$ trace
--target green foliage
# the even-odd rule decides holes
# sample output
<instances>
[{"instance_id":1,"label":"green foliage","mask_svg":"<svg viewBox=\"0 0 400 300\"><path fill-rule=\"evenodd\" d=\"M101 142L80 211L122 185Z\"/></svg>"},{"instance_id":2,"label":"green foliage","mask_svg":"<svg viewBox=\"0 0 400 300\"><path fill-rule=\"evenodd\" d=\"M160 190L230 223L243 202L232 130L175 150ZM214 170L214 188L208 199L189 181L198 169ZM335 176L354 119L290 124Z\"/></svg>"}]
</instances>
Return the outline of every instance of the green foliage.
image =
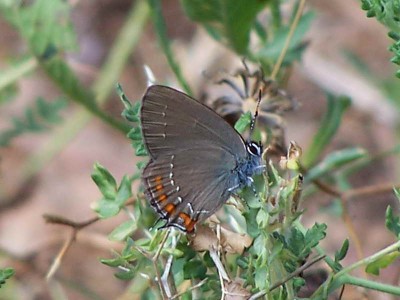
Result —
<instances>
[{"instance_id":1,"label":"green foliage","mask_svg":"<svg viewBox=\"0 0 400 300\"><path fill-rule=\"evenodd\" d=\"M252 120L252 116L251 112L246 112L248 113L243 114L240 118L236 123L234 128L240 133L243 133L246 129L250 125Z\"/></svg>"},{"instance_id":2,"label":"green foliage","mask_svg":"<svg viewBox=\"0 0 400 300\"><path fill-rule=\"evenodd\" d=\"M390 60L395 64L400 65L400 0L362 0L362 9L367 11L367 17L374 17L389 29L388 35L394 42L389 48L390 51L394 53L394 57ZM400 78L400 69L396 73L396 77Z\"/></svg>"},{"instance_id":3,"label":"green foliage","mask_svg":"<svg viewBox=\"0 0 400 300\"><path fill-rule=\"evenodd\" d=\"M380 272L380 269L386 268L390 265L400 257L400 253L399 251L395 251L386 255L367 265L365 271L370 274L378 276Z\"/></svg>"},{"instance_id":4,"label":"green foliage","mask_svg":"<svg viewBox=\"0 0 400 300\"><path fill-rule=\"evenodd\" d=\"M386 214L386 227L393 233L394 233L397 238L400 239L400 217L394 215L392 207L390 205L387 207ZM400 200L399 195L399 190L397 189L395 189L397 198Z\"/></svg>"},{"instance_id":5,"label":"green foliage","mask_svg":"<svg viewBox=\"0 0 400 300\"><path fill-rule=\"evenodd\" d=\"M343 267L340 263L340 261L344 259L347 254L349 247L349 241L347 238L343 243L343 244L340 250L336 252L335 251L334 264L334 268L333 268L336 272L340 271Z\"/></svg>"},{"instance_id":6,"label":"green foliage","mask_svg":"<svg viewBox=\"0 0 400 300\"><path fill-rule=\"evenodd\" d=\"M186 14L190 19L203 25L215 39L226 44L238 54L241 55L247 54L251 30L253 28L257 14L266 6L269 1L265 0L259 1L255 1L239 0L235 1L217 0L198 0L194 1L188 0L182 0L181 2L185 10Z\"/></svg>"},{"instance_id":7,"label":"green foliage","mask_svg":"<svg viewBox=\"0 0 400 300\"><path fill-rule=\"evenodd\" d=\"M0 146L7 146L14 138L26 133L37 133L49 130L52 126L61 122L62 120L60 113L67 103L64 98L55 99L53 102L45 101L42 97L38 97L32 107L27 107L23 117L16 117L12 118L12 127L1 132L0 133Z\"/></svg>"},{"instance_id":8,"label":"green foliage","mask_svg":"<svg viewBox=\"0 0 400 300\"><path fill-rule=\"evenodd\" d=\"M75 50L77 46L76 43L76 38L69 15L70 13L70 5L66 2L62 0L56 0L52 1L44 0L37 0L29 2L29 4L24 4L20 1L10 1L2 0L0 3L0 10L3 15L11 24L15 26L22 36L25 38L34 54L40 57L46 58L52 56L59 51L70 50Z\"/></svg>"},{"instance_id":9,"label":"green foliage","mask_svg":"<svg viewBox=\"0 0 400 300\"><path fill-rule=\"evenodd\" d=\"M6 268L4 269L0 269L0 288L5 284L6 280L10 279L15 273L14 269L10 268Z\"/></svg>"},{"instance_id":10,"label":"green foliage","mask_svg":"<svg viewBox=\"0 0 400 300\"><path fill-rule=\"evenodd\" d=\"M301 56L307 45L307 43L303 41L305 35L308 31L314 18L314 12L306 12L302 17L294 33L293 37L290 42L289 47L285 56L284 63L285 66L290 66L290 64L301 59ZM280 27L274 33L270 41L264 43L260 48L255 54L255 57L262 62L273 62L277 61L280 54L283 51L284 45L290 29L289 23L288 25Z\"/></svg>"},{"instance_id":11,"label":"green foliage","mask_svg":"<svg viewBox=\"0 0 400 300\"><path fill-rule=\"evenodd\" d=\"M132 196L131 188L132 180L125 176L123 178L119 186L118 187L116 181L109 171L99 164L97 162L92 173L92 178L98 187L103 196L96 204L95 210L101 218L108 218L117 215L120 211L125 205L126 201Z\"/></svg>"},{"instance_id":12,"label":"green foliage","mask_svg":"<svg viewBox=\"0 0 400 300\"><path fill-rule=\"evenodd\" d=\"M292 19L284 25L281 18L280 7L275 5L274 1L249 1L243 0L237 1L215 0L198 0L194 1L188 0L181 0L184 9L189 18L193 21L200 23L214 39L224 44L236 53L256 62L261 64L265 71L269 72L272 68L282 50L287 37ZM295 31L286 56L285 55L284 65L288 66L296 60L300 59L306 45L303 41L304 36L307 32L314 15L310 12L303 15ZM262 24L257 18L260 12L268 6L273 6L277 11L272 10L272 17L263 20L267 24ZM257 44L250 47L250 38L253 34L257 39ZM273 26L278 23L281 26Z\"/></svg>"},{"instance_id":13,"label":"green foliage","mask_svg":"<svg viewBox=\"0 0 400 300\"><path fill-rule=\"evenodd\" d=\"M350 98L343 96L336 97L328 93L327 98L327 110L320 124L320 127L317 133L316 133L307 153L306 152L303 158L303 164L307 167L311 167L312 165L322 152L325 148L331 141L340 125L342 117L345 112L349 107L351 103Z\"/></svg>"},{"instance_id":14,"label":"green foliage","mask_svg":"<svg viewBox=\"0 0 400 300\"><path fill-rule=\"evenodd\" d=\"M305 177L305 181L310 182L324 176L331 175L333 172L341 167L346 166L363 158L367 158L367 153L364 149L356 148L350 148L336 151L330 153L314 166L309 169Z\"/></svg>"},{"instance_id":15,"label":"green foliage","mask_svg":"<svg viewBox=\"0 0 400 300\"><path fill-rule=\"evenodd\" d=\"M132 141L132 145L135 150L135 156L147 156L147 152L144 144L139 119L140 121L140 103L139 101L133 104L129 100L124 93L121 86L118 83L117 88L117 92L124 106L124 111L123 109L122 115L125 119L134 124L126 136ZM139 165L137 168L142 169L143 165Z\"/></svg>"}]
</instances>

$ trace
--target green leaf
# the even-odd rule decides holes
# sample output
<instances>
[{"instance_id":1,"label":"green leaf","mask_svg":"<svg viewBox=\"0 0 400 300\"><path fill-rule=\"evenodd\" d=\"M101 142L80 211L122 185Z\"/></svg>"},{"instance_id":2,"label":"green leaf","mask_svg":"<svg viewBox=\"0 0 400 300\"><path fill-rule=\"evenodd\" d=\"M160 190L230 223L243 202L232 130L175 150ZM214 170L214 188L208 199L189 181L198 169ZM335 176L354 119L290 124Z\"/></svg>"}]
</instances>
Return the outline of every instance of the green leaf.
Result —
<instances>
[{"instance_id":1,"label":"green leaf","mask_svg":"<svg viewBox=\"0 0 400 300\"><path fill-rule=\"evenodd\" d=\"M100 259L100 262L110 267L117 267L125 264L125 259L121 257L116 257L118 258L106 259Z\"/></svg>"},{"instance_id":2,"label":"green leaf","mask_svg":"<svg viewBox=\"0 0 400 300\"><path fill-rule=\"evenodd\" d=\"M349 148L329 153L323 160L309 170L308 171L304 179L305 182L310 182L316 179L319 179L327 174L331 174L334 170L367 156L367 152L361 148Z\"/></svg>"},{"instance_id":3,"label":"green leaf","mask_svg":"<svg viewBox=\"0 0 400 300\"><path fill-rule=\"evenodd\" d=\"M306 168L310 167L321 154L324 149L331 141L340 125L344 112L348 109L351 103L351 99L345 96L340 96L336 97L328 93L327 98L327 111L324 116L319 129L313 139L311 145L308 150L303 156L303 163Z\"/></svg>"},{"instance_id":4,"label":"green leaf","mask_svg":"<svg viewBox=\"0 0 400 300\"><path fill-rule=\"evenodd\" d=\"M386 255L371 263L366 266L366 272L377 276L379 275L381 269L385 268L392 264L400 255L400 251L396 251Z\"/></svg>"},{"instance_id":5,"label":"green leaf","mask_svg":"<svg viewBox=\"0 0 400 300\"><path fill-rule=\"evenodd\" d=\"M400 238L400 217L394 215L392 207L390 205L387 207L386 214L385 225L390 231L394 233L397 238Z\"/></svg>"},{"instance_id":6,"label":"green leaf","mask_svg":"<svg viewBox=\"0 0 400 300\"><path fill-rule=\"evenodd\" d=\"M299 60L302 52L305 48L305 44L303 43L304 35L308 32L315 15L313 12L309 11L302 16L298 25L295 30L294 34L290 42L289 47L286 54L284 62L286 64L294 61L295 60ZM281 53L286 42L286 40L290 30L290 24L284 27L281 27L275 32L272 40L270 41L267 40L264 45L261 46L259 51L255 55L259 60L276 61Z\"/></svg>"},{"instance_id":7,"label":"green leaf","mask_svg":"<svg viewBox=\"0 0 400 300\"><path fill-rule=\"evenodd\" d=\"M56 124L63 120L60 115L63 108L66 107L67 101L63 98L58 98L53 101L46 101L42 98L38 96L33 106L25 108L24 117L16 117L12 118L12 127L1 132L0 133L0 146L6 146L15 138L26 133L38 133L50 129L50 125Z\"/></svg>"},{"instance_id":8,"label":"green leaf","mask_svg":"<svg viewBox=\"0 0 400 300\"><path fill-rule=\"evenodd\" d=\"M135 141L142 141L142 135L141 128L139 127L134 127L128 132L127 136L130 140Z\"/></svg>"},{"instance_id":9,"label":"green leaf","mask_svg":"<svg viewBox=\"0 0 400 300\"><path fill-rule=\"evenodd\" d=\"M326 224L321 224L315 223L311 229L307 230L305 237L305 242L308 247L313 248L318 245L319 241L325 238L326 234L327 226Z\"/></svg>"},{"instance_id":10,"label":"green leaf","mask_svg":"<svg viewBox=\"0 0 400 300\"><path fill-rule=\"evenodd\" d=\"M132 104L123 91L121 84L117 84L117 92L124 106L124 109L121 115L127 120L131 122L139 122L140 102L136 102L136 103L132 105Z\"/></svg>"},{"instance_id":11,"label":"green leaf","mask_svg":"<svg viewBox=\"0 0 400 300\"><path fill-rule=\"evenodd\" d=\"M242 55L247 52L250 38L250 32L256 21L257 14L264 8L269 1L259 1L237 0L233 1L225 0L180 0L187 16L192 20L201 23L217 40L221 37L224 37L226 43L237 53Z\"/></svg>"},{"instance_id":12,"label":"green leaf","mask_svg":"<svg viewBox=\"0 0 400 300\"><path fill-rule=\"evenodd\" d=\"M255 272L255 285L258 289L262 290L266 288L268 283L268 276L269 278L268 270L266 266L262 266L262 267L256 269Z\"/></svg>"},{"instance_id":13,"label":"green leaf","mask_svg":"<svg viewBox=\"0 0 400 300\"><path fill-rule=\"evenodd\" d=\"M107 199L115 199L115 198L117 194L117 184L114 178L108 170L98 163L95 163L93 172L92 172L91 176L93 180L96 184L100 190L103 196Z\"/></svg>"},{"instance_id":14,"label":"green leaf","mask_svg":"<svg viewBox=\"0 0 400 300\"><path fill-rule=\"evenodd\" d=\"M349 241L347 238L343 243L343 244L340 250L335 253L335 261L338 262L344 259L348 251L349 247Z\"/></svg>"},{"instance_id":15,"label":"green leaf","mask_svg":"<svg viewBox=\"0 0 400 300\"><path fill-rule=\"evenodd\" d=\"M239 133L243 133L246 129L251 123L252 119L252 116L250 112L246 112L244 115L243 113L237 122L236 122L234 127Z\"/></svg>"},{"instance_id":16,"label":"green leaf","mask_svg":"<svg viewBox=\"0 0 400 300\"><path fill-rule=\"evenodd\" d=\"M97 212L100 218L108 218L112 217L116 215L120 212L120 206L115 202L104 198L102 199L96 203L96 206L94 210Z\"/></svg>"},{"instance_id":17,"label":"green leaf","mask_svg":"<svg viewBox=\"0 0 400 300\"><path fill-rule=\"evenodd\" d=\"M400 205L400 188L394 188L393 191L394 189L394 193L399 202Z\"/></svg>"},{"instance_id":18,"label":"green leaf","mask_svg":"<svg viewBox=\"0 0 400 300\"><path fill-rule=\"evenodd\" d=\"M122 271L114 274L116 278L123 280L130 280L134 279L136 275L136 272L137 271L129 269L131 270Z\"/></svg>"},{"instance_id":19,"label":"green leaf","mask_svg":"<svg viewBox=\"0 0 400 300\"><path fill-rule=\"evenodd\" d=\"M6 268L4 269L0 269L0 287L5 284L6 280L10 279L15 273L14 269L10 268Z\"/></svg>"},{"instance_id":20,"label":"green leaf","mask_svg":"<svg viewBox=\"0 0 400 300\"><path fill-rule=\"evenodd\" d=\"M115 201L118 205L122 207L128 199L132 196L131 185L132 183L130 179L127 175L125 175L122 180L117 192L115 199Z\"/></svg>"},{"instance_id":21,"label":"green leaf","mask_svg":"<svg viewBox=\"0 0 400 300\"><path fill-rule=\"evenodd\" d=\"M135 221L133 220L129 220L125 222L124 222L118 226L109 234L108 238L112 241L123 241L129 236L137 229L137 225Z\"/></svg>"},{"instance_id":22,"label":"green leaf","mask_svg":"<svg viewBox=\"0 0 400 300\"><path fill-rule=\"evenodd\" d=\"M45 58L60 50L76 50L76 38L70 18L70 7L69 3L62 0L46 1L48 0L38 0L27 3L23 1L2 1L0 4L0 10L6 20L18 29L21 35L25 38L29 45L30 50L40 57Z\"/></svg>"},{"instance_id":23,"label":"green leaf","mask_svg":"<svg viewBox=\"0 0 400 300\"><path fill-rule=\"evenodd\" d=\"M298 291L301 287L305 286L306 282L304 278L298 277L294 277L293 280L293 285L296 291Z\"/></svg>"},{"instance_id":24,"label":"green leaf","mask_svg":"<svg viewBox=\"0 0 400 300\"><path fill-rule=\"evenodd\" d=\"M190 260L184 264L183 270L184 274L184 279L202 279L206 278L207 267L206 269L206 267L201 260Z\"/></svg>"}]
</instances>

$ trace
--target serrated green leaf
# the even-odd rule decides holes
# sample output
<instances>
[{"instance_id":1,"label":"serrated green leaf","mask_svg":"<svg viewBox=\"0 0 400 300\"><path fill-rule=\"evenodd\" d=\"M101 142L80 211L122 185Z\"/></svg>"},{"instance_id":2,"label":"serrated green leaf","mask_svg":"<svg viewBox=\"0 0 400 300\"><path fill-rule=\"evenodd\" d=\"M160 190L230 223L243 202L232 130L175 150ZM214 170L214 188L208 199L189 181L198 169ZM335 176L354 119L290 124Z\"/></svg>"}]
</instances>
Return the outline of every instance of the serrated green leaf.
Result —
<instances>
[{"instance_id":1,"label":"serrated green leaf","mask_svg":"<svg viewBox=\"0 0 400 300\"><path fill-rule=\"evenodd\" d=\"M344 112L348 109L351 103L351 99L345 96L340 96L336 97L328 93L327 98L327 110L324 116L318 131L314 137L312 142L307 152L303 156L302 162L305 167L310 167L320 155L325 148L331 141L340 125Z\"/></svg>"},{"instance_id":2,"label":"serrated green leaf","mask_svg":"<svg viewBox=\"0 0 400 300\"><path fill-rule=\"evenodd\" d=\"M127 136L130 140L135 141L142 141L142 134L141 129L138 125L138 127L133 127L129 132Z\"/></svg>"},{"instance_id":3,"label":"serrated green leaf","mask_svg":"<svg viewBox=\"0 0 400 300\"><path fill-rule=\"evenodd\" d=\"M121 114L124 118L130 122L135 122L133 123L139 122L140 117L139 119L140 106L141 106L140 102L137 102L132 105L132 104L123 91L121 84L117 84L117 92L124 106L124 110Z\"/></svg>"},{"instance_id":4,"label":"serrated green leaf","mask_svg":"<svg viewBox=\"0 0 400 300\"><path fill-rule=\"evenodd\" d=\"M136 145L135 150L135 155L138 156L147 156L148 154L146 148L142 142L140 140L140 144Z\"/></svg>"},{"instance_id":5,"label":"serrated green leaf","mask_svg":"<svg viewBox=\"0 0 400 300\"><path fill-rule=\"evenodd\" d=\"M287 244L290 251L301 259L300 254L303 252L305 252L304 248L308 246L305 242L305 237L302 232L298 229L294 227L292 229L291 227L290 235L287 240Z\"/></svg>"},{"instance_id":6,"label":"serrated green leaf","mask_svg":"<svg viewBox=\"0 0 400 300\"><path fill-rule=\"evenodd\" d=\"M385 268L392 264L399 256L400 258L400 254L399 250L394 252L390 253L371 263L366 266L366 272L377 276L379 275L381 269Z\"/></svg>"},{"instance_id":7,"label":"serrated green leaf","mask_svg":"<svg viewBox=\"0 0 400 300\"><path fill-rule=\"evenodd\" d=\"M110 200L114 200L117 195L117 185L116 181L109 171L103 167L103 166L98 163L95 163L93 171L91 175L92 178L100 190L102 194L106 199Z\"/></svg>"},{"instance_id":8,"label":"serrated green leaf","mask_svg":"<svg viewBox=\"0 0 400 300\"><path fill-rule=\"evenodd\" d=\"M325 238L326 236L327 225L325 224L321 224L315 223L311 229L307 230L307 231L305 235L305 243L311 248L313 248L318 245L319 241Z\"/></svg>"},{"instance_id":9,"label":"serrated green leaf","mask_svg":"<svg viewBox=\"0 0 400 300\"><path fill-rule=\"evenodd\" d=\"M338 262L344 259L348 251L349 247L349 241L347 238L343 243L343 244L340 250L335 253L335 261Z\"/></svg>"},{"instance_id":10,"label":"serrated green leaf","mask_svg":"<svg viewBox=\"0 0 400 300\"><path fill-rule=\"evenodd\" d=\"M366 157L367 153L364 149L360 148L351 148L335 151L330 153L320 162L309 170L306 174L304 181L309 182L322 177L326 175L331 173L332 171L355 161Z\"/></svg>"},{"instance_id":11,"label":"serrated green leaf","mask_svg":"<svg viewBox=\"0 0 400 300\"><path fill-rule=\"evenodd\" d=\"M392 207L389 205L387 208L386 213L385 224L388 229L392 232L394 233L397 238L400 238L400 217L394 215Z\"/></svg>"},{"instance_id":12,"label":"serrated green leaf","mask_svg":"<svg viewBox=\"0 0 400 300\"><path fill-rule=\"evenodd\" d=\"M108 238L112 241L122 241L126 239L129 236L137 229L137 225L135 221L133 220L129 220L125 222L124 222L118 226L109 234Z\"/></svg>"},{"instance_id":13,"label":"serrated green leaf","mask_svg":"<svg viewBox=\"0 0 400 300\"><path fill-rule=\"evenodd\" d=\"M140 161L136 163L136 166L139 171L143 170L144 168L148 163L148 161ZM139 175L132 179L134 180L139 179L141 177L141 173L140 172L137 174Z\"/></svg>"}]
</instances>

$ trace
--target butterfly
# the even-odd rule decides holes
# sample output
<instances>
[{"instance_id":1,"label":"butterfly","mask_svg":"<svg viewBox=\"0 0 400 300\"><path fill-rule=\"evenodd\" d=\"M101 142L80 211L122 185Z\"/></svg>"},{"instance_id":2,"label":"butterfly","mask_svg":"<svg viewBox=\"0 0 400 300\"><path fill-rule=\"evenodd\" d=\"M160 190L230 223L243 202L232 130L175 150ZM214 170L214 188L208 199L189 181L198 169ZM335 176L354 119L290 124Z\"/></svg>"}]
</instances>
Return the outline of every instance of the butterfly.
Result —
<instances>
[{"instance_id":1,"label":"butterfly","mask_svg":"<svg viewBox=\"0 0 400 300\"><path fill-rule=\"evenodd\" d=\"M213 110L187 95L170 87L158 85L153 85L148 88L142 100L140 115L141 125L144 142L150 158L142 174L146 197L161 219L166 221L163 228L172 226L188 233L194 233L196 223L203 221L216 212L231 196L244 187L253 185L253 175L261 173L265 167L262 162L262 156L263 148L261 144L253 141L245 141L237 131Z\"/></svg>"}]
</instances>

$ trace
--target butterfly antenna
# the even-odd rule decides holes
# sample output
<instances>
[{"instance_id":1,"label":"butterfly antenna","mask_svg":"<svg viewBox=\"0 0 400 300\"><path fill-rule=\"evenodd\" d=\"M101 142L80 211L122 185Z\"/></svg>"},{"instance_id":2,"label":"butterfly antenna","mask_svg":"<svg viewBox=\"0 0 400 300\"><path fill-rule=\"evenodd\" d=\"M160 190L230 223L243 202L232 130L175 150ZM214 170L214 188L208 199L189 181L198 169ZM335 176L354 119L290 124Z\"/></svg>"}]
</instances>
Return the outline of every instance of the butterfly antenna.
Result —
<instances>
[{"instance_id":1,"label":"butterfly antenna","mask_svg":"<svg viewBox=\"0 0 400 300\"><path fill-rule=\"evenodd\" d=\"M254 116L251 121L250 128L250 140L253 133L255 126L256 120L258 116L258 113L261 100L262 96L262 91L260 88L259 90L257 104L256 109L254 115Z\"/></svg>"}]
</instances>

